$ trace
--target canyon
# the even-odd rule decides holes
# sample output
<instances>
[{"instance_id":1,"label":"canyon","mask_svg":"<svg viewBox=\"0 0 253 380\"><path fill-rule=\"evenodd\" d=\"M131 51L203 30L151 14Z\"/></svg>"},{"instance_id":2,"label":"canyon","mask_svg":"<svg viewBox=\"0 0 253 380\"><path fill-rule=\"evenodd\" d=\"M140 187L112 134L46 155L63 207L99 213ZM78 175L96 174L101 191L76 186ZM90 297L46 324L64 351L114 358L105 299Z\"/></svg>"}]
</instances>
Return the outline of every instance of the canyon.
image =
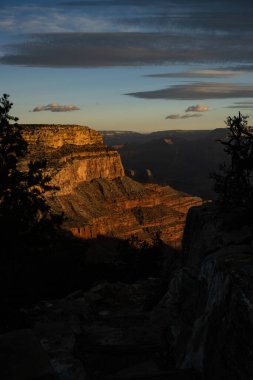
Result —
<instances>
[{"instance_id":1,"label":"canyon","mask_svg":"<svg viewBox=\"0 0 253 380\"><path fill-rule=\"evenodd\" d=\"M177 130L171 130L154 132L149 134L139 134L132 132L102 131L103 136L105 141L108 146L113 146L120 154L126 172L132 179L143 182L154 182L158 184L169 185L179 190L202 198L207 200L216 198L213 181L210 175L213 171L218 171L219 166L227 158L222 146L218 141L225 138L227 133L226 128L211 130L195 130L191 131Z\"/></svg>"},{"instance_id":2,"label":"canyon","mask_svg":"<svg viewBox=\"0 0 253 380\"><path fill-rule=\"evenodd\" d=\"M24 168L28 160L47 159L47 173L51 178L51 185L59 188L49 194L48 201L55 212L63 212L65 217L63 227L71 231L74 236L87 239L95 238L100 235L104 235L121 239L127 239L134 235L142 240L151 241L158 234L166 244L175 248L180 248L182 239L186 216L190 207L202 204L201 198L192 196L175 190L169 186L159 186L153 183L145 184L140 183L126 176L124 170L119 153L114 149L106 146L100 133L85 126L69 125L23 125L23 136L28 143L29 156L21 164Z\"/></svg>"},{"instance_id":3,"label":"canyon","mask_svg":"<svg viewBox=\"0 0 253 380\"><path fill-rule=\"evenodd\" d=\"M57 380L147 380L153 379L196 380L251 379L253 375L252 358L253 311L252 284L252 252L253 240L252 205L225 209L214 202L204 202L200 199L177 191L167 186L159 186L151 183L143 185L125 176L119 154L103 144L100 134L86 127L74 126L26 126L24 133L30 148L29 157L20 164L25 170L28 159L47 159L51 183L60 187L50 193L47 199L55 210L64 210L66 217L64 227L76 237L97 237L101 234L108 240L126 239L133 234L142 239L151 239L159 231L165 243L179 249L166 251L171 260L164 270L141 277L124 277L117 262L112 262L112 256L106 252L113 271L117 276L113 278L102 268L102 277L96 277L95 266L90 266L86 259L89 248L94 257L97 247L85 239L76 239L66 234L61 235L57 246L51 239L43 249L42 242L36 241L35 248L28 252L21 252L22 271L17 279L18 299L22 294L22 285L26 293L44 289L47 285L50 292L46 298L36 296L35 302L23 303L17 314L15 325L10 324L12 313L7 313L7 328L3 326L0 338L1 379L8 380L24 379ZM155 247L152 265L161 259L164 244ZM83 287L84 281L73 282L74 288L67 287L71 279L86 279L89 273L93 283ZM131 275L136 269L136 261L125 262L123 270ZM141 262L141 274L145 273L145 264L149 258L144 249L144 258ZM9 277L7 272L5 279L10 285L14 279ZM1 288L6 292L6 282ZM131 246L131 257L135 254Z\"/></svg>"},{"instance_id":4,"label":"canyon","mask_svg":"<svg viewBox=\"0 0 253 380\"><path fill-rule=\"evenodd\" d=\"M253 306L252 277L253 272L252 251L253 239L252 218L245 221L245 210L233 210L223 213L214 205L210 203L191 208L187 217L183 245L183 255L180 267L173 269L162 278L150 278L132 283L104 281L96 282L89 290L79 289L61 298L43 300L27 307L23 307L21 312L25 321L25 327L0 335L0 347L3 351L13 353L8 360L2 360L0 371L4 380L13 380L27 378L46 380L84 380L88 379L115 380L146 380L150 379L195 380L252 379L253 374L252 359L252 336L253 332L252 313Z\"/></svg>"}]
</instances>

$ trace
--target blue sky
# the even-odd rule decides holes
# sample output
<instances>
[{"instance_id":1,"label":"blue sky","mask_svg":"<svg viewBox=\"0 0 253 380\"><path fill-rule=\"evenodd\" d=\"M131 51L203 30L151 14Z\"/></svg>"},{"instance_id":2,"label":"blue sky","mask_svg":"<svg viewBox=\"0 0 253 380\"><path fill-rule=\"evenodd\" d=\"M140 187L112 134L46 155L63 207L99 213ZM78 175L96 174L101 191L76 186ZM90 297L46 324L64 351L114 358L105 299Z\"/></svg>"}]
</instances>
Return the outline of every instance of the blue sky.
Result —
<instances>
[{"instance_id":1,"label":"blue sky","mask_svg":"<svg viewBox=\"0 0 253 380\"><path fill-rule=\"evenodd\" d=\"M99 130L107 129L132 130L142 132L175 129L211 129L224 126L223 120L229 115L236 115L239 111L253 117L253 4L251 0L238 1L232 0L207 1L203 0L68 0L51 1L43 0L0 0L1 5L0 22L0 93L9 93L14 104L13 113L19 117L21 123L69 123L86 125Z\"/></svg>"}]
</instances>

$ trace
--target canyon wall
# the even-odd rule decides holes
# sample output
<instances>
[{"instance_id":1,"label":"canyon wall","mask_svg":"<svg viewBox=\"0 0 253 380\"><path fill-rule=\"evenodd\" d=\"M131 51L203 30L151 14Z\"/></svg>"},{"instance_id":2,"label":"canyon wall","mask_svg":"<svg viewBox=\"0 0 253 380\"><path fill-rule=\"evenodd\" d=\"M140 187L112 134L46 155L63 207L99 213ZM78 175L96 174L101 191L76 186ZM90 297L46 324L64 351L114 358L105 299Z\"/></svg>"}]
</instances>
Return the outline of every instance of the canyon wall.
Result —
<instances>
[{"instance_id":1,"label":"canyon wall","mask_svg":"<svg viewBox=\"0 0 253 380\"><path fill-rule=\"evenodd\" d=\"M95 238L99 235L107 235L113 237L126 239L136 234L140 239L148 240L154 238L158 232L166 243L174 247L180 247L182 239L186 216L189 208L202 203L201 199L177 191L168 186L164 187L153 184L141 184L125 176L119 153L113 149L104 145L101 134L87 127L72 125L25 125L23 135L29 146L29 160L40 159L47 159L47 170L52 179L51 184L60 187L56 192L49 195L48 200L55 211L64 211L66 219L63 226L70 230L74 236L82 238ZM21 164L25 166L27 161Z\"/></svg>"},{"instance_id":2,"label":"canyon wall","mask_svg":"<svg viewBox=\"0 0 253 380\"><path fill-rule=\"evenodd\" d=\"M24 125L23 136L28 143L29 149L29 159L46 159L48 173L52 178L51 184L59 187L58 194L71 194L75 187L81 183L100 178L112 179L124 176L124 172L119 153L103 144L103 140L100 133L85 126L71 125Z\"/></svg>"},{"instance_id":3,"label":"canyon wall","mask_svg":"<svg viewBox=\"0 0 253 380\"><path fill-rule=\"evenodd\" d=\"M253 378L252 351L253 321L253 284L252 280L253 270L253 258L252 254L253 234L252 217L249 212L245 217L245 210L227 210L223 213L214 205L210 203L199 207L193 207L188 214L186 225L184 243L184 266L176 272L169 285L168 291L153 313L154 322L159 326L167 337L168 345L178 368L194 368L202 374L203 379L210 380L236 379L247 380Z\"/></svg>"},{"instance_id":4,"label":"canyon wall","mask_svg":"<svg viewBox=\"0 0 253 380\"><path fill-rule=\"evenodd\" d=\"M49 148L58 149L67 144L79 146L90 145L103 145L103 140L102 136L98 131L93 130L86 126L74 125L55 125L32 124L28 125L23 125L23 136L33 150L48 151Z\"/></svg>"}]
</instances>

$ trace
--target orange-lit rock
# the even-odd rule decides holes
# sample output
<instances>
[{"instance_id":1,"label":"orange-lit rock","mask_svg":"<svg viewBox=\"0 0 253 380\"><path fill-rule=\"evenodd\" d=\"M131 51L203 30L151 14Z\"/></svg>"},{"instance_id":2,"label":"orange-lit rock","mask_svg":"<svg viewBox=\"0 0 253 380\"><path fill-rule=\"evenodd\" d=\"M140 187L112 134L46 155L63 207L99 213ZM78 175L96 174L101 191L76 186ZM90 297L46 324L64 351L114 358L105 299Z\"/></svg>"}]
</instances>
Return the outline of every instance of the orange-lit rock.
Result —
<instances>
[{"instance_id":1,"label":"orange-lit rock","mask_svg":"<svg viewBox=\"0 0 253 380\"><path fill-rule=\"evenodd\" d=\"M85 181L90 181L94 179L103 178L111 179L124 176L124 171L119 154L118 152L104 145L102 137L100 133L85 126L69 125L25 125L23 135L29 145L29 158L33 160L46 158L48 165L48 173L52 178L52 185L57 185L60 189L58 194L70 194L77 185Z\"/></svg>"},{"instance_id":2,"label":"orange-lit rock","mask_svg":"<svg viewBox=\"0 0 253 380\"><path fill-rule=\"evenodd\" d=\"M28 125L24 126L23 136L29 143L34 148L38 150L43 150L52 148L57 149L67 144L70 144L78 146L90 145L99 144L103 144L103 139L101 134L97 131L93 130L86 126L74 125L51 125L35 124L33 125Z\"/></svg>"},{"instance_id":3,"label":"orange-lit rock","mask_svg":"<svg viewBox=\"0 0 253 380\"><path fill-rule=\"evenodd\" d=\"M72 231L73 235L83 238L95 238L99 235L106 235L125 239L134 234L143 239L150 239L158 232L166 243L174 247L180 247L188 208L202 203L201 199L177 191L168 186L164 187L153 184L141 184L125 176L119 153L104 145L101 134L87 127L68 125L33 125L24 127L24 136L29 144L29 159L46 158L48 162L48 171L52 178L52 184L61 187L55 194L50 196L49 201L54 209L65 212L66 220L63 226Z\"/></svg>"},{"instance_id":4,"label":"orange-lit rock","mask_svg":"<svg viewBox=\"0 0 253 380\"><path fill-rule=\"evenodd\" d=\"M156 232L161 232L161 238L169 245L175 247L180 247L187 213L191 206L202 204L201 198L193 197L178 192L168 186L162 187L155 185L143 185L127 177L122 177L117 179L111 180L102 179L84 183L77 187L70 197L66 195L61 196L57 198L58 205L59 209L63 209L65 214L69 216L71 223L67 222L68 226L74 235L83 238L95 238L99 235L108 235L113 237L128 238L132 235L138 235L139 238L147 240L155 236Z\"/></svg>"}]
</instances>

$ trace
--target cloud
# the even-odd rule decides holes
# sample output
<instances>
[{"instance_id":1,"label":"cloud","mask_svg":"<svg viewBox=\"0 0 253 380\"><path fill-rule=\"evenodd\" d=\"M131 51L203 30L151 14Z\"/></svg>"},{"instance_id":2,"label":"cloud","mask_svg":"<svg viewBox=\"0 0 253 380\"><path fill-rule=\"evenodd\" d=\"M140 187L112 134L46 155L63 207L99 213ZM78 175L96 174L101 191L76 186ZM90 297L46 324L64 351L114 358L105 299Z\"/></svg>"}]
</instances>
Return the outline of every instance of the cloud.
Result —
<instances>
[{"instance_id":1,"label":"cloud","mask_svg":"<svg viewBox=\"0 0 253 380\"><path fill-rule=\"evenodd\" d=\"M84 0L82 1L62 1L61 4L67 6L73 7L88 6L100 7L115 6L125 6L123 7L130 6L146 6L153 5L155 1L151 0L126 0L122 1L118 0L105 0L107 1L101 0ZM156 2L156 6L159 5L161 6L166 4L167 0L159 0L157 1Z\"/></svg>"},{"instance_id":2,"label":"cloud","mask_svg":"<svg viewBox=\"0 0 253 380\"><path fill-rule=\"evenodd\" d=\"M253 107L253 101L242 101L240 102L236 102L233 104L240 105L252 105Z\"/></svg>"},{"instance_id":3,"label":"cloud","mask_svg":"<svg viewBox=\"0 0 253 380\"><path fill-rule=\"evenodd\" d=\"M248 35L243 38L239 36L219 35L187 35L183 33L115 33L76 33L39 33L28 36L25 41L9 44L4 47L4 54L0 59L0 63L4 64L43 67L101 67L132 66L181 63L185 64L194 63L237 62L241 64L253 61L253 53L252 36ZM247 49L242 49L241 45L235 41L242 40ZM208 75L202 71L194 75Z\"/></svg>"},{"instance_id":4,"label":"cloud","mask_svg":"<svg viewBox=\"0 0 253 380\"><path fill-rule=\"evenodd\" d=\"M31 8L25 7L16 7L16 8L2 12L0 15L0 30L5 32L28 33L59 33L84 31L95 32L115 31L117 27L113 21L109 18L102 17L102 15L81 14L76 12L64 12L60 9L55 8L51 8L49 13L48 8L40 7L35 7Z\"/></svg>"},{"instance_id":5,"label":"cloud","mask_svg":"<svg viewBox=\"0 0 253 380\"><path fill-rule=\"evenodd\" d=\"M238 110L243 109L253 109L253 101L249 102L235 102L233 105L225 107L225 108L240 109Z\"/></svg>"},{"instance_id":6,"label":"cloud","mask_svg":"<svg viewBox=\"0 0 253 380\"><path fill-rule=\"evenodd\" d=\"M36 106L33 110L33 112L47 111L56 112L68 112L73 111L80 110L80 108L74 105L60 105L57 103L51 103L45 106Z\"/></svg>"},{"instance_id":7,"label":"cloud","mask_svg":"<svg viewBox=\"0 0 253 380\"><path fill-rule=\"evenodd\" d=\"M39 1L31 3L25 0L14 5L9 0L8 4L1 6L0 19L0 31L7 32L16 37L21 34L28 33L54 33L77 32L113 32L123 30L130 30L130 25L128 28L122 29L123 25L121 25L120 18L116 21L116 14L112 14L112 12L106 12L106 5L103 12L94 12L89 10L72 7L67 8L54 1ZM122 24L126 24L123 21L122 19ZM131 30L135 30L135 28L131 28Z\"/></svg>"},{"instance_id":8,"label":"cloud","mask_svg":"<svg viewBox=\"0 0 253 380\"><path fill-rule=\"evenodd\" d=\"M182 115L176 114L171 114L167 116L166 115L165 119L170 119L174 120L181 119L185 119L199 117L204 116L200 114L186 114Z\"/></svg>"},{"instance_id":9,"label":"cloud","mask_svg":"<svg viewBox=\"0 0 253 380\"><path fill-rule=\"evenodd\" d=\"M81 1L65 2L70 8L86 6L98 7L105 11L109 8L116 7L114 8L126 7L125 18L121 16L123 20L131 25L138 23L147 31L156 28L157 30L166 32L175 30L186 31L189 33L201 32L208 33L214 36L218 32L224 33L229 32L234 33L235 31L243 33L247 33L252 32L252 2L245 0L242 9L241 4L235 1L229 2L225 0L215 1L210 2L204 1L201 2L192 0L182 1L159 0L154 2L153 0L109 0L105 1ZM138 15L129 17L129 9L134 9Z\"/></svg>"},{"instance_id":10,"label":"cloud","mask_svg":"<svg viewBox=\"0 0 253 380\"><path fill-rule=\"evenodd\" d=\"M158 48L159 44L165 43L165 37L162 37L162 42L159 35L132 33L59 33L55 34L39 34L33 35L29 42L6 45L7 53L0 59L0 63L7 64L47 67L96 67L119 66L129 66L164 61L168 54L164 47Z\"/></svg>"},{"instance_id":11,"label":"cloud","mask_svg":"<svg viewBox=\"0 0 253 380\"><path fill-rule=\"evenodd\" d=\"M231 69L207 69L190 71L182 72L164 73L145 75L146 77L161 78L212 78L231 77L236 76L245 73L252 70L251 66L247 71L247 67L243 70L239 70L235 68Z\"/></svg>"},{"instance_id":12,"label":"cloud","mask_svg":"<svg viewBox=\"0 0 253 380\"><path fill-rule=\"evenodd\" d=\"M204 104L201 105L191 106L186 109L185 112L205 112L209 110L209 109L208 105Z\"/></svg>"},{"instance_id":13,"label":"cloud","mask_svg":"<svg viewBox=\"0 0 253 380\"><path fill-rule=\"evenodd\" d=\"M253 63L253 43L252 3L248 0L244 0L243 8L239 2L224 0L203 1L189 0L115 0L43 1L21 2L15 1L4 1L5 5L1 8L0 19L0 31L11 34L13 39L15 33L35 33L25 37L25 41L19 41L6 45L0 61L3 64L33 66L38 67L95 67L132 66L181 63L185 64L194 63L210 63L211 68L213 63L228 64ZM208 78L228 77L235 74L227 70L200 70L193 72L160 74L156 76L165 77Z\"/></svg>"},{"instance_id":14,"label":"cloud","mask_svg":"<svg viewBox=\"0 0 253 380\"><path fill-rule=\"evenodd\" d=\"M251 85L238 84L226 83L214 83L210 82L202 83L197 82L197 83L179 85L175 85L168 88L157 90L131 93L125 94L139 98L148 99L164 99L187 100L193 100L216 99L239 98L253 98L253 86Z\"/></svg>"},{"instance_id":15,"label":"cloud","mask_svg":"<svg viewBox=\"0 0 253 380\"><path fill-rule=\"evenodd\" d=\"M2 27L7 28L11 33L19 31L26 32L51 32L72 31L87 32L92 31L96 32L101 31L109 32L114 31L135 30L140 27L140 32L163 32L173 34L185 34L186 39L189 35L195 35L195 46L201 46L200 36L207 35L214 38L231 32L237 42L236 37L241 41L240 45L248 46L243 42L244 34L249 34L253 32L252 17L252 3L248 0L244 0L242 8L240 2L223 0L209 2L192 0L146 0L122 0L44 1L10 1L2 0L0 18L3 22ZM7 19L11 19L11 26Z\"/></svg>"}]
</instances>

